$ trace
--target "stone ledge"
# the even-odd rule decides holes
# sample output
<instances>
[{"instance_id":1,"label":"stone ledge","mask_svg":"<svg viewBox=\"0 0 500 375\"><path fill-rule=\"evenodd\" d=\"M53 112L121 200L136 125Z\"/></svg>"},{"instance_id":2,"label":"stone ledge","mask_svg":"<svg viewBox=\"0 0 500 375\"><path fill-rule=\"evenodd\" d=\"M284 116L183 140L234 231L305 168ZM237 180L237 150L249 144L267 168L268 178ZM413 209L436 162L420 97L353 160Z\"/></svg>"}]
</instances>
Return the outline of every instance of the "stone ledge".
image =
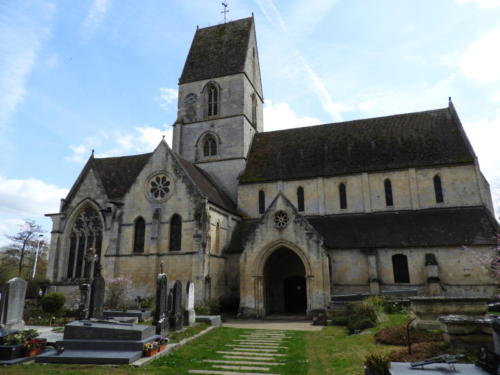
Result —
<instances>
[{"instance_id":1,"label":"stone ledge","mask_svg":"<svg viewBox=\"0 0 500 375\"><path fill-rule=\"evenodd\" d=\"M147 364L152 361L168 354L174 350L186 344L207 333L216 328L215 326L212 326L197 334L182 340L179 343L169 344L165 350L151 357L142 357L129 365L136 367L141 367Z\"/></svg>"}]
</instances>

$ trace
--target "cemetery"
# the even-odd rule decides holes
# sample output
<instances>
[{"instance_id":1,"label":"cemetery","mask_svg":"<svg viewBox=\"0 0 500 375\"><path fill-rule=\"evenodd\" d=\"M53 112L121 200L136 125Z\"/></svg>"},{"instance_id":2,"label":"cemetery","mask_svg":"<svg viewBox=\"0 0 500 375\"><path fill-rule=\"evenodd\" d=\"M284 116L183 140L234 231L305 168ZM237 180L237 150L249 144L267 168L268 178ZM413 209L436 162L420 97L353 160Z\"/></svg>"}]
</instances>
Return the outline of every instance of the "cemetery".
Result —
<instances>
[{"instance_id":1,"label":"cemetery","mask_svg":"<svg viewBox=\"0 0 500 375\"><path fill-rule=\"evenodd\" d=\"M466 374L496 374L500 356L500 321L493 312L488 312L487 298L419 297L410 292L380 296L369 296L358 294L337 296L331 309L308 322L280 321L283 329L246 328L238 320L222 311L222 315L197 315L196 310L207 312L206 307L195 306L195 283L189 282L183 286L179 280L168 280L162 265L156 279L156 291L153 310L138 306L129 309L110 306L106 310L106 282L98 270L81 284L78 304L73 319L60 327L26 326L23 319L27 282L21 278L12 278L0 288L0 357L1 371L6 374L49 373L64 373L71 366L73 373L97 374L102 372L96 365L108 365L105 371L114 374L137 374L145 368L151 373L172 374L238 374L242 373L291 374L406 374L424 370L429 374L437 374L443 371ZM44 305L60 303L55 292L47 292L42 299ZM224 321L232 323L225 328Z\"/></svg>"}]
</instances>

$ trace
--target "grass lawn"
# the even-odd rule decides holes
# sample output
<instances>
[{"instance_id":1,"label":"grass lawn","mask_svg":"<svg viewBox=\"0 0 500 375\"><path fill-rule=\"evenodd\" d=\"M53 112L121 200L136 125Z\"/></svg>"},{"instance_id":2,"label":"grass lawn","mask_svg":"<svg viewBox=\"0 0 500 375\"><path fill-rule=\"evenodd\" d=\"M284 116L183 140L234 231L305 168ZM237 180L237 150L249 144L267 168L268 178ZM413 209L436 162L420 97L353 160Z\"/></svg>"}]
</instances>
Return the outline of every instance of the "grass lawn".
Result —
<instances>
[{"instance_id":1,"label":"grass lawn","mask_svg":"<svg viewBox=\"0 0 500 375\"><path fill-rule=\"evenodd\" d=\"M406 316L402 314L394 314L376 328L369 329L358 335L348 335L345 327L325 327L320 331L309 332L293 331L288 331L286 335L293 339L287 342L288 350L287 365L272 368L271 372L277 372L284 375L324 375L331 374L346 375L363 374L363 357L371 351L391 351L396 347L376 345L372 335L384 326L405 324ZM218 350L230 350L226 345L243 334L253 330L228 328L218 328L182 347L170 354L156 360L144 367L135 369L129 366L61 365L42 365L36 364L1 367L0 373L7 375L34 374L38 375L61 374L102 374L111 375L142 374L185 375L189 369L206 369L211 368L202 360L209 359L220 359L223 355L214 352ZM193 334L202 328L196 327L189 333ZM185 337L178 334L177 341Z\"/></svg>"},{"instance_id":2,"label":"grass lawn","mask_svg":"<svg viewBox=\"0 0 500 375\"><path fill-rule=\"evenodd\" d=\"M378 351L387 353L399 347L380 345L376 344L372 335L383 327L393 325L401 325L406 323L407 317L405 314L393 314L387 316L387 320L378 325L377 327L365 330L362 334L354 335L348 335L346 328L341 326L325 327L320 332L307 332L305 335L306 348L309 367L308 375L359 375L363 374L363 361L365 356L371 352Z\"/></svg>"}]
</instances>

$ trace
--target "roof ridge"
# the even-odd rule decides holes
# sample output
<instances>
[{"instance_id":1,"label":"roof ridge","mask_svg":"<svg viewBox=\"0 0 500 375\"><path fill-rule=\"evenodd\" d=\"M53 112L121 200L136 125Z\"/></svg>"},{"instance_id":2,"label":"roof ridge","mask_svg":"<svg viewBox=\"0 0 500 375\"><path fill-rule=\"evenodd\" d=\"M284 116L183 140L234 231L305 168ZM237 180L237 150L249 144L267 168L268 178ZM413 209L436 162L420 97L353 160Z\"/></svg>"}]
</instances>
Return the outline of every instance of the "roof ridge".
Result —
<instances>
[{"instance_id":1,"label":"roof ridge","mask_svg":"<svg viewBox=\"0 0 500 375\"><path fill-rule=\"evenodd\" d=\"M242 18L235 20L227 22L209 26L203 27L198 28L197 31L204 30L212 28L220 27L221 26L235 23L252 19L252 17L245 17L247 18Z\"/></svg>"},{"instance_id":2,"label":"roof ridge","mask_svg":"<svg viewBox=\"0 0 500 375\"><path fill-rule=\"evenodd\" d=\"M98 160L100 161L105 160L118 159L122 159L134 157L142 157L147 155L151 155L154 153L152 152L148 152L150 153L134 154L132 155L116 156L107 157L99 158L94 157L94 160Z\"/></svg>"},{"instance_id":3,"label":"roof ridge","mask_svg":"<svg viewBox=\"0 0 500 375\"><path fill-rule=\"evenodd\" d=\"M328 126L341 125L363 121L376 120L388 118L393 118L412 115L423 114L434 112L443 112L448 110L448 106L443 108L436 109L420 111L389 115L375 117L363 118L338 122L326 123L319 124L300 127L290 128L286 129L269 131L265 131L257 133L258 135L290 131L304 129L308 129L316 127L324 127Z\"/></svg>"}]
</instances>

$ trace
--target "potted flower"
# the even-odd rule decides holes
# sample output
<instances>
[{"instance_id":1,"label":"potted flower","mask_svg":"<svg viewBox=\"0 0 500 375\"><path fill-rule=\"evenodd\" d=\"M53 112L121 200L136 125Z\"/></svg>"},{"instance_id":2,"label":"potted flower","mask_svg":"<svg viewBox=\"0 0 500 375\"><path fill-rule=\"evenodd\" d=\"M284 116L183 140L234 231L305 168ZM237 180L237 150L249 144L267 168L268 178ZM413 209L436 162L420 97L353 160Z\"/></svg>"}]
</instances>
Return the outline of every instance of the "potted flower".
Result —
<instances>
[{"instance_id":1,"label":"potted flower","mask_svg":"<svg viewBox=\"0 0 500 375\"><path fill-rule=\"evenodd\" d=\"M0 348L0 360L10 360L18 358L22 356L22 345L24 341L24 337L22 333L17 333L15 334L10 334L6 336L1 339Z\"/></svg>"},{"instance_id":2,"label":"potted flower","mask_svg":"<svg viewBox=\"0 0 500 375\"><path fill-rule=\"evenodd\" d=\"M364 363L365 367L365 375L389 375L391 374L389 370L390 366L390 360L386 354L380 353L372 353L365 357Z\"/></svg>"},{"instance_id":3,"label":"potted flower","mask_svg":"<svg viewBox=\"0 0 500 375\"><path fill-rule=\"evenodd\" d=\"M36 355L39 354L38 349L36 344L30 341L25 341L22 345L24 353L24 356L31 357Z\"/></svg>"},{"instance_id":4,"label":"potted flower","mask_svg":"<svg viewBox=\"0 0 500 375\"><path fill-rule=\"evenodd\" d=\"M150 357L155 355L158 351L158 343L155 341L154 341L150 343L146 343L144 346L144 356L146 357Z\"/></svg>"},{"instance_id":5,"label":"potted flower","mask_svg":"<svg viewBox=\"0 0 500 375\"><path fill-rule=\"evenodd\" d=\"M166 349L169 339L164 337L163 337L158 341L159 351L160 352Z\"/></svg>"}]
</instances>

